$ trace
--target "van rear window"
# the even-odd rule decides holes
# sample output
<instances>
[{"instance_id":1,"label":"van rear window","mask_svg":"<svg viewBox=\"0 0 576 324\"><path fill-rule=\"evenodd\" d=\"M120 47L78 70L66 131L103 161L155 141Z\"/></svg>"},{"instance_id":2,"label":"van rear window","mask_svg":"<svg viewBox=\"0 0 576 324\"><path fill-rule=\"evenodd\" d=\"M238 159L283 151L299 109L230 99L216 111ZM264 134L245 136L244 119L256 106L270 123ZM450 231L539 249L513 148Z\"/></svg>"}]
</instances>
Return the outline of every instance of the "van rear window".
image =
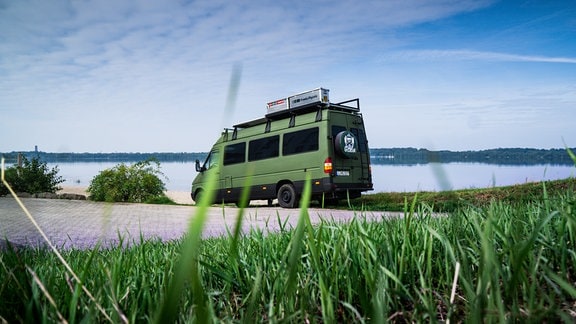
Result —
<instances>
[{"instance_id":1,"label":"van rear window","mask_svg":"<svg viewBox=\"0 0 576 324\"><path fill-rule=\"evenodd\" d=\"M365 132L361 129L353 128L352 127L350 131L358 138L359 142L359 148L362 153L368 152L368 145L367 138Z\"/></svg>"},{"instance_id":2,"label":"van rear window","mask_svg":"<svg viewBox=\"0 0 576 324\"><path fill-rule=\"evenodd\" d=\"M313 151L317 151L319 148L319 127L312 128L288 133L284 134L283 139L282 155L291 155L295 154L308 152Z\"/></svg>"},{"instance_id":3,"label":"van rear window","mask_svg":"<svg viewBox=\"0 0 576 324\"><path fill-rule=\"evenodd\" d=\"M223 164L226 165L241 163L245 162L245 156L246 144L247 143L243 142L241 143L229 145L224 148L224 159Z\"/></svg>"},{"instance_id":4,"label":"van rear window","mask_svg":"<svg viewBox=\"0 0 576 324\"><path fill-rule=\"evenodd\" d=\"M279 135L274 135L276 136L272 136L260 139L250 141L249 146L248 161L255 161L279 156Z\"/></svg>"},{"instance_id":5,"label":"van rear window","mask_svg":"<svg viewBox=\"0 0 576 324\"><path fill-rule=\"evenodd\" d=\"M339 133L342 131L346 131L347 129L346 127L335 125L333 125L332 128L332 136L334 137Z\"/></svg>"}]
</instances>

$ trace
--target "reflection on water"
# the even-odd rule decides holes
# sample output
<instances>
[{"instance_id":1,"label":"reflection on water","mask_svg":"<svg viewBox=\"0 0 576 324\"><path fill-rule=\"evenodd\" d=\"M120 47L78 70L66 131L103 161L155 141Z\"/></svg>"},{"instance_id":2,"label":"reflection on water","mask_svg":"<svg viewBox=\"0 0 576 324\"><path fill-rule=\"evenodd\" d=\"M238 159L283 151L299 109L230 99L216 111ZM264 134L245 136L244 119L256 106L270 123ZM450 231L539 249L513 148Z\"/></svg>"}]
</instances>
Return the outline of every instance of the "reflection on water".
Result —
<instances>
[{"instance_id":1,"label":"reflection on water","mask_svg":"<svg viewBox=\"0 0 576 324\"><path fill-rule=\"evenodd\" d=\"M576 168L572 166L544 165L531 165L527 166L515 165L503 165L472 163L431 163L425 164L408 166L400 165L386 165L372 164L374 192L438 191L443 190L492 187L546 180L563 179L576 175ZM86 163L67 163L49 164L49 168L57 165L60 170L59 174L67 181L62 185L71 186L88 186L91 179L101 171L105 169L114 167L117 163L106 163L88 162ZM166 186L168 190L181 191L189 191L192 181L196 174L193 162L161 162L161 170L167 177Z\"/></svg>"}]
</instances>

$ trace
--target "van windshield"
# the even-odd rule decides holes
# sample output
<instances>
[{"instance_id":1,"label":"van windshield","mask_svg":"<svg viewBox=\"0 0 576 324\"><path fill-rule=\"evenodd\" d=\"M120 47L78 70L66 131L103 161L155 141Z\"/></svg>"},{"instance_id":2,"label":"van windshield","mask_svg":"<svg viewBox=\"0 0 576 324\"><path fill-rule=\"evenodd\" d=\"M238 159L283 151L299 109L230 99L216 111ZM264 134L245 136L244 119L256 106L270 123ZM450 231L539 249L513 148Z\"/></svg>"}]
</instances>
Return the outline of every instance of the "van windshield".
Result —
<instances>
[{"instance_id":1,"label":"van windshield","mask_svg":"<svg viewBox=\"0 0 576 324\"><path fill-rule=\"evenodd\" d=\"M208 156L204 164L204 168L207 170L213 168L217 166L219 157L219 152L217 151L212 151Z\"/></svg>"}]
</instances>

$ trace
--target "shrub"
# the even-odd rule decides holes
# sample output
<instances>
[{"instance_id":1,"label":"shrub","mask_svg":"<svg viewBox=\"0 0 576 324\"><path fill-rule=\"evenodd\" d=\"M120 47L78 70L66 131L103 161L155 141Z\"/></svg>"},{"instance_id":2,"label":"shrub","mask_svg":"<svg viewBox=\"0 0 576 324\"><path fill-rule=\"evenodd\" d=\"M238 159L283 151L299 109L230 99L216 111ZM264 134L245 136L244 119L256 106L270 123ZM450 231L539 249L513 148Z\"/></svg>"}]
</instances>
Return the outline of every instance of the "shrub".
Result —
<instances>
[{"instance_id":1,"label":"shrub","mask_svg":"<svg viewBox=\"0 0 576 324\"><path fill-rule=\"evenodd\" d=\"M132 165L119 164L110 169L103 170L91 180L90 184L87 190L90 195L90 199L97 201L118 202L146 202L152 199L160 197L164 195L165 185L160 177L166 178L160 170L160 164L157 160L149 159L149 160L138 162Z\"/></svg>"},{"instance_id":2,"label":"shrub","mask_svg":"<svg viewBox=\"0 0 576 324\"><path fill-rule=\"evenodd\" d=\"M54 193L62 188L58 185L65 181L62 177L58 175L59 170L57 166L49 169L46 162L41 161L38 157L34 157L30 160L23 156L22 165L20 166L16 165L6 168L5 173L5 179L15 192L26 192L32 194L43 192L49 192ZM8 188L2 183L0 183L0 196L7 195L9 192Z\"/></svg>"}]
</instances>

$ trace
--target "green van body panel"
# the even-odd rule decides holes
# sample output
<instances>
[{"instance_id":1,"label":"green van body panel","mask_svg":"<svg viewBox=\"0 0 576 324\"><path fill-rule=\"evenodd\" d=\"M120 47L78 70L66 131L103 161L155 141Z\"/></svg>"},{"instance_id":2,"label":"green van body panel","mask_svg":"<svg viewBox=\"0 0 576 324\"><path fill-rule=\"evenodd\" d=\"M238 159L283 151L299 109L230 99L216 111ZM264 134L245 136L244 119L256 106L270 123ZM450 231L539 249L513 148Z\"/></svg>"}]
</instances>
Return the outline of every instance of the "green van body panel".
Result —
<instances>
[{"instance_id":1,"label":"green van body panel","mask_svg":"<svg viewBox=\"0 0 576 324\"><path fill-rule=\"evenodd\" d=\"M191 196L195 201L204 189L209 173L216 172L218 181L214 202L223 203L237 203L246 184L250 182L250 193L249 200L269 200L279 198L279 189L285 184L289 184L293 187L298 199L302 192L308 172L312 180L312 199L334 201L339 199L360 197L361 192L373 190L368 144L362 116L359 111L359 100L355 99L347 102L355 101L358 107L336 104L313 105L302 109L282 111L259 119L236 125L231 129L225 129L214 145L202 167L197 160L198 174L192 183ZM327 174L323 168L328 158L332 160L332 171Z\"/></svg>"}]
</instances>

